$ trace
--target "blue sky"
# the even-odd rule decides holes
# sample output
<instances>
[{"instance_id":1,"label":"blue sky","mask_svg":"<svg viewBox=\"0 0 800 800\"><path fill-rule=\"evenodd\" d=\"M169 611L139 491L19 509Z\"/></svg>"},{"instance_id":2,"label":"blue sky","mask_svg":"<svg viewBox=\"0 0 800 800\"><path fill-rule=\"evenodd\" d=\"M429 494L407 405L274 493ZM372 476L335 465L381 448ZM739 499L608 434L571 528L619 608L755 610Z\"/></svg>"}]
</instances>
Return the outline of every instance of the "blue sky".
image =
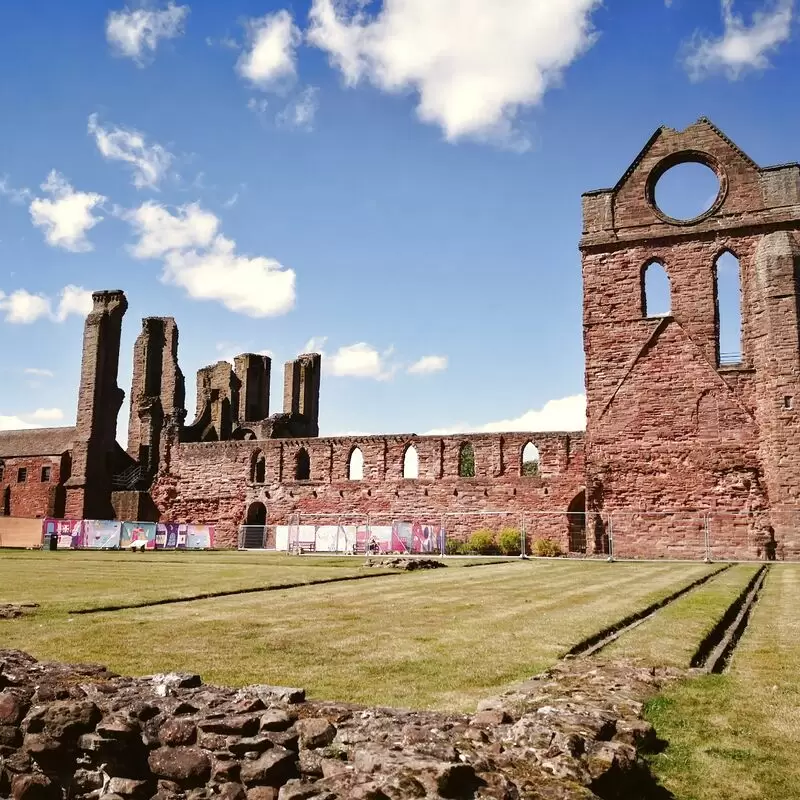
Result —
<instances>
[{"instance_id":1,"label":"blue sky","mask_svg":"<svg viewBox=\"0 0 800 800\"><path fill-rule=\"evenodd\" d=\"M124 5L118 0L9 0L0 6L0 107L5 111L0 133L0 426L73 424L87 291L122 287L131 302L124 330L120 385L129 388L132 345L144 315L171 315L177 319L191 418L195 369L246 350L273 353L273 411L280 410L282 363L312 345L324 352L321 433L499 429L574 429L582 426L583 369L579 240L581 192L613 184L659 124L681 128L706 114L761 165L797 160L800 124L798 27L793 0L604 0L505 0L487 4L460 0L395 0L347 5L326 0L228 0ZM690 205L707 188L688 179L669 187L671 203Z\"/></svg>"}]
</instances>

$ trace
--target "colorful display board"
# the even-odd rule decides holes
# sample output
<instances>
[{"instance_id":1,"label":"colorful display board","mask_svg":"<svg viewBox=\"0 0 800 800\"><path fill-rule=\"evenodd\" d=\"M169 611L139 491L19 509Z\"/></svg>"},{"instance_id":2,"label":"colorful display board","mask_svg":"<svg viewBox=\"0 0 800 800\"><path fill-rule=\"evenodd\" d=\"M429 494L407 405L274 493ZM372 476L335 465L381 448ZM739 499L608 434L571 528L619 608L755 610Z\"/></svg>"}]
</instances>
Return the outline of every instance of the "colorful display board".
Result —
<instances>
[{"instance_id":1,"label":"colorful display board","mask_svg":"<svg viewBox=\"0 0 800 800\"><path fill-rule=\"evenodd\" d=\"M215 533L213 526L178 523L159 523L130 521L78 520L61 520L46 518L42 525L42 545L46 547L54 539L58 549L128 549L138 542L145 542L145 550L168 549L210 549L214 547Z\"/></svg>"}]
</instances>

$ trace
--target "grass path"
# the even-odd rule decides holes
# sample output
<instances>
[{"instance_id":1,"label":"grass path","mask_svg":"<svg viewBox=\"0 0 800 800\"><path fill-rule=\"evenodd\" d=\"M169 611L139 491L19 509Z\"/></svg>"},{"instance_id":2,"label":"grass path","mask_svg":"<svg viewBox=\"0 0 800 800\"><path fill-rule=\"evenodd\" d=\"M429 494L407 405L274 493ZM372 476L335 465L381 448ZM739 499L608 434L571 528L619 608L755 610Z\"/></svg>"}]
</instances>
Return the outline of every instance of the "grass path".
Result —
<instances>
[{"instance_id":1,"label":"grass path","mask_svg":"<svg viewBox=\"0 0 800 800\"><path fill-rule=\"evenodd\" d=\"M759 568L758 564L740 564L725 570L711 580L657 612L654 616L621 637L603 651L604 659L627 658L640 658L650 665L687 667L699 644L738 596Z\"/></svg>"},{"instance_id":2,"label":"grass path","mask_svg":"<svg viewBox=\"0 0 800 800\"><path fill-rule=\"evenodd\" d=\"M772 566L746 631L734 655L728 673L688 680L648 704L648 717L669 745L665 751L652 759L652 767L667 788L680 800L791 800L800 797L800 759L798 755L800 724L800 565L780 565Z\"/></svg>"},{"instance_id":3,"label":"grass path","mask_svg":"<svg viewBox=\"0 0 800 800\"><path fill-rule=\"evenodd\" d=\"M140 674L168 669L195 670L212 682L235 685L257 682L303 685L313 697L386 705L470 709L482 697L550 665L580 639L711 571L703 564L574 563L565 560L508 563L474 569L449 569L402 575L396 578L325 585L77 617L49 614L0 623L0 638L5 646L24 648L38 657L102 662L123 673Z\"/></svg>"}]
</instances>

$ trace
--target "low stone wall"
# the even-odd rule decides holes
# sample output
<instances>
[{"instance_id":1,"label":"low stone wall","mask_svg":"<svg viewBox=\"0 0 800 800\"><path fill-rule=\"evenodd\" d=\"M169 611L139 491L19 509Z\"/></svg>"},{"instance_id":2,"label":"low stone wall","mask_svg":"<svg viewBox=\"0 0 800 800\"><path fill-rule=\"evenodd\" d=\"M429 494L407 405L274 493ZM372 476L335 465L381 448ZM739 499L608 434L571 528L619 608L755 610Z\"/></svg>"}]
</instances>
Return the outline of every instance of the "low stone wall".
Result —
<instances>
[{"instance_id":1,"label":"low stone wall","mask_svg":"<svg viewBox=\"0 0 800 800\"><path fill-rule=\"evenodd\" d=\"M627 664L596 667L587 662L571 661L501 696L484 702L473 716L407 711L305 701L303 691L256 685L237 690L202 685L199 676L170 674L137 679L116 676L102 667L44 663L18 651L0 651L0 796L22 800L147 800L206 800L405 800L409 798L494 798L498 800L648 797L653 783L637 757L637 749L654 738L651 727L640 719L641 702L671 676Z\"/></svg>"}]
</instances>

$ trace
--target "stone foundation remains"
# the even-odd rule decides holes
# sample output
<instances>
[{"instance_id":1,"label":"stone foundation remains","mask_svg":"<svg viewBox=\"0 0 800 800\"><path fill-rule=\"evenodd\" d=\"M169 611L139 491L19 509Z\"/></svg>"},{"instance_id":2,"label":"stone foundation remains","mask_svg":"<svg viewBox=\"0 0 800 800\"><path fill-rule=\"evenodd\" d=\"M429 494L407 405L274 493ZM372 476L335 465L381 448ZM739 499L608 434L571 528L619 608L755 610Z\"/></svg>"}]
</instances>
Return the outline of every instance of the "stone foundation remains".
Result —
<instances>
[{"instance_id":1,"label":"stone foundation remains","mask_svg":"<svg viewBox=\"0 0 800 800\"><path fill-rule=\"evenodd\" d=\"M657 673L628 663L600 666L570 661L482 705L473 715L393 710L305 700L302 690L257 685L235 690L203 685L197 675L170 674L138 679L115 676L103 667L42 663L19 651L0 651L0 796L21 800L405 800L412 798L493 798L497 800L588 800L592 798L651 797L654 784L637 752L655 743L653 729L640 718L642 702L678 673Z\"/></svg>"}]
</instances>

